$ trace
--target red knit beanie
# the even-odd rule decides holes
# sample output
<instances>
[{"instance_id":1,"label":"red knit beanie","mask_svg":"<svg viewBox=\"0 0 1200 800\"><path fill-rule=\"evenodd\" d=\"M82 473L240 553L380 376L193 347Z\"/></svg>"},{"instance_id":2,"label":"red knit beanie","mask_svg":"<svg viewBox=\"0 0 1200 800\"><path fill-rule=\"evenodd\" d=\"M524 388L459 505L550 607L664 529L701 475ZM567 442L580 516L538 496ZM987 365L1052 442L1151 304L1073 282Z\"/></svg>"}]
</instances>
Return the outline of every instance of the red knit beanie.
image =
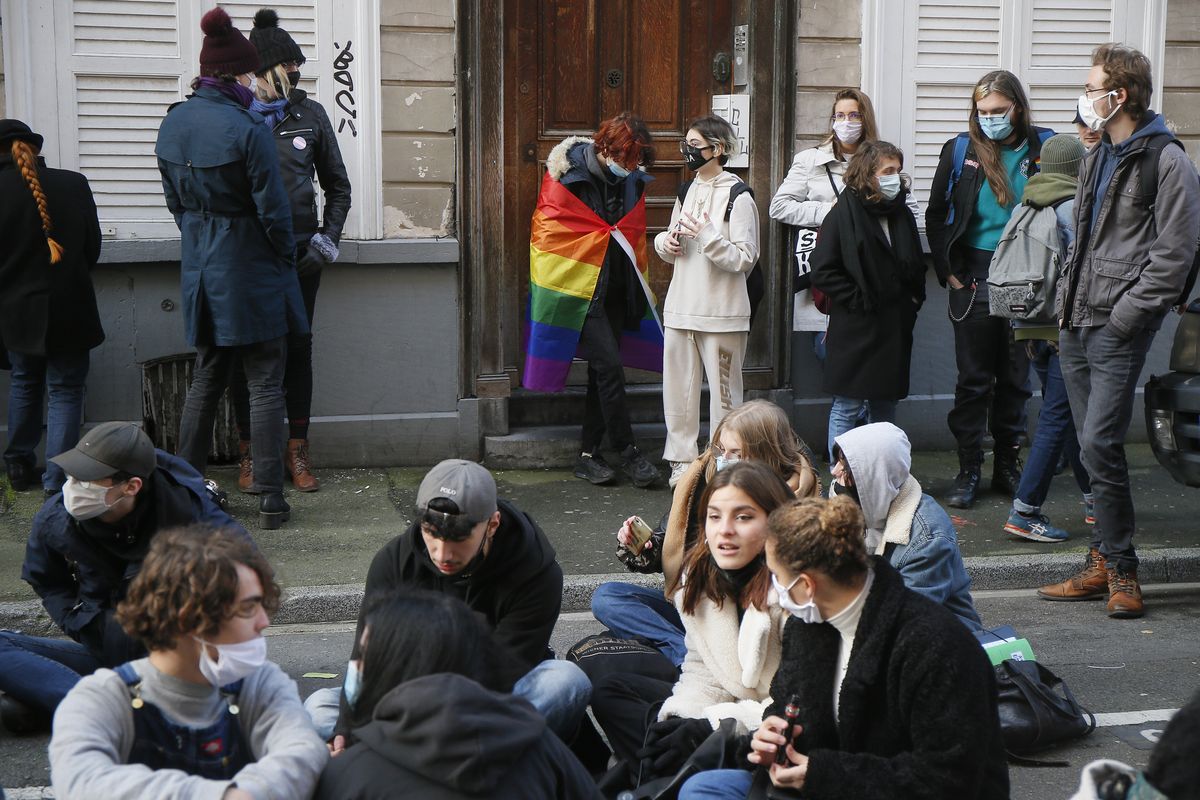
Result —
<instances>
[{"instance_id":1,"label":"red knit beanie","mask_svg":"<svg viewBox=\"0 0 1200 800\"><path fill-rule=\"evenodd\" d=\"M224 74L235 76L253 72L258 68L259 59L255 47L233 24L228 14L222 8L217 7L205 14L201 20L201 28L205 35L200 55L200 70L202 75L215 77Z\"/></svg>"}]
</instances>

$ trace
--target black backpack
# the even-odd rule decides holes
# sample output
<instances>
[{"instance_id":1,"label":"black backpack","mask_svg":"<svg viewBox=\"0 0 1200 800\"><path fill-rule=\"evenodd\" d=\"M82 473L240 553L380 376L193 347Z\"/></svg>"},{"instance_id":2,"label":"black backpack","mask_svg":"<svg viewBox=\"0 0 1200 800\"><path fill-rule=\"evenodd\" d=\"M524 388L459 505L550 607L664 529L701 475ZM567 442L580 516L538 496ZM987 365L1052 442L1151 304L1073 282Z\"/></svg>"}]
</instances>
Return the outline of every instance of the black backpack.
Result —
<instances>
[{"instance_id":1,"label":"black backpack","mask_svg":"<svg viewBox=\"0 0 1200 800\"><path fill-rule=\"evenodd\" d=\"M756 316L757 310L765 294L765 281L757 261L747 274L746 285L750 307L750 325L752 329ZM730 189L728 203L721 221L723 222L729 219L732 209L737 198L744 193L748 193L753 199L754 193L750 186L741 180ZM688 191L694 181L689 180L679 186L677 192L677 199L682 209Z\"/></svg>"},{"instance_id":2,"label":"black backpack","mask_svg":"<svg viewBox=\"0 0 1200 800\"><path fill-rule=\"evenodd\" d=\"M1159 162L1162 150L1173 143L1183 149L1183 143L1173 135L1164 133L1149 137L1149 142L1143 152L1143 158L1149 156L1150 160L1140 174L1140 189L1143 196L1151 196L1157 199ZM1195 254L1183 289L1175 306L1186 306L1190 295L1195 285L1200 268L1200 247ZM1156 203L1152 202L1150 208L1153 213ZM1200 173L1196 177L1200 181Z\"/></svg>"}]
</instances>

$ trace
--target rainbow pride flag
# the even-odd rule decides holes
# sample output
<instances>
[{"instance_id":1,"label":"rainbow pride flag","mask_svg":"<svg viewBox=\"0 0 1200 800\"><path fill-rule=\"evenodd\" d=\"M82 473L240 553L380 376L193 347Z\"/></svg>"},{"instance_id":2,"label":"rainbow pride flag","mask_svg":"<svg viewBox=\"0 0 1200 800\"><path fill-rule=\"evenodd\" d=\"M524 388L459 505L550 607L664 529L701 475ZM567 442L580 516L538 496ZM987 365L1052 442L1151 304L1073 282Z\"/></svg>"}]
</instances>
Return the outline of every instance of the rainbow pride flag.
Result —
<instances>
[{"instance_id":1,"label":"rainbow pride flag","mask_svg":"<svg viewBox=\"0 0 1200 800\"><path fill-rule=\"evenodd\" d=\"M622 331L620 346L623 364L628 367L662 372L663 332L656 308L656 300L647 283L648 272L645 197L615 225L609 225L547 172L544 177L532 221L530 249L530 296L527 313L526 356L522 383L527 389L555 392L563 389L571 362L578 348L581 330L598 282L599 275L610 241L616 241L637 267L637 274L647 298L647 310L636 331Z\"/></svg>"}]
</instances>

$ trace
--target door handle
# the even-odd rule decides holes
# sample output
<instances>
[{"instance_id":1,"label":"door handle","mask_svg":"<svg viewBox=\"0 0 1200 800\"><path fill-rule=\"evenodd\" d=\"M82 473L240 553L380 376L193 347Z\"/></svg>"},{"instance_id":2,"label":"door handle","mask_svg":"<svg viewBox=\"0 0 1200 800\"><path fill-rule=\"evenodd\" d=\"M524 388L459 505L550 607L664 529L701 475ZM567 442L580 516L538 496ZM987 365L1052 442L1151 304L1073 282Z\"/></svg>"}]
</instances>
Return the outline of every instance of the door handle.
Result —
<instances>
[{"instance_id":1,"label":"door handle","mask_svg":"<svg viewBox=\"0 0 1200 800\"><path fill-rule=\"evenodd\" d=\"M523 160L529 163L537 163L537 150L536 143L532 142L523 146Z\"/></svg>"}]
</instances>

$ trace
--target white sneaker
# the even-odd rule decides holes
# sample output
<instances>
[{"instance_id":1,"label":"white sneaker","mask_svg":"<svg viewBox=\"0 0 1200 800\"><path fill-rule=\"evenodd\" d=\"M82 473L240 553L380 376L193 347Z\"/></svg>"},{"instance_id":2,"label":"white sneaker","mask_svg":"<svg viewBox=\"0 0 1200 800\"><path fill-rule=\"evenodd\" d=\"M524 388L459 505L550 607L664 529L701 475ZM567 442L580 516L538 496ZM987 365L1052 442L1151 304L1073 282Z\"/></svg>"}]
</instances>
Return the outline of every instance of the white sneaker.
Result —
<instances>
[{"instance_id":1,"label":"white sneaker","mask_svg":"<svg viewBox=\"0 0 1200 800\"><path fill-rule=\"evenodd\" d=\"M692 462L675 462L670 462L671 468L671 473L668 481L669 487L674 488L679 481L683 476L690 466Z\"/></svg>"}]
</instances>

